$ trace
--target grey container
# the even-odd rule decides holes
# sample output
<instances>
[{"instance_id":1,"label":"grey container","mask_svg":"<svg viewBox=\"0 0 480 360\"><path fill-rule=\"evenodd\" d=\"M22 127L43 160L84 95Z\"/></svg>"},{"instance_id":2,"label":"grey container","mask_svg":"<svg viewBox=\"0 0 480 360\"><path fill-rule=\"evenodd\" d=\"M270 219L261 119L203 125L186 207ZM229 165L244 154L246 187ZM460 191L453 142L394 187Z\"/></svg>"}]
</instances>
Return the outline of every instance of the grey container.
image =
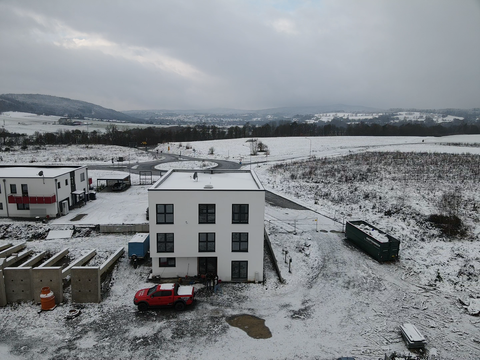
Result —
<instances>
[{"instance_id":1,"label":"grey container","mask_svg":"<svg viewBox=\"0 0 480 360\"><path fill-rule=\"evenodd\" d=\"M357 221L347 221L346 225L345 234L348 239L359 248L379 262L392 261L397 260L399 256L400 242L399 240L370 224L364 221L359 220Z\"/></svg>"}]
</instances>

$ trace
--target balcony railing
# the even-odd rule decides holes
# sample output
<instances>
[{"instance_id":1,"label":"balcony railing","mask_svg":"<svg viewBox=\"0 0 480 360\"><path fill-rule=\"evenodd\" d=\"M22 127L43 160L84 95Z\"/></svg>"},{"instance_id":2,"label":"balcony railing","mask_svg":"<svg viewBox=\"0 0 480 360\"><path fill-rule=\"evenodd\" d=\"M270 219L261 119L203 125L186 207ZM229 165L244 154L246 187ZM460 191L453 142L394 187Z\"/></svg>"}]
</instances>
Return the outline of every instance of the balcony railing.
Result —
<instances>
[{"instance_id":1,"label":"balcony railing","mask_svg":"<svg viewBox=\"0 0 480 360\"><path fill-rule=\"evenodd\" d=\"M9 195L8 198L8 203L13 204L51 204L56 203L56 195L46 196L19 196Z\"/></svg>"}]
</instances>

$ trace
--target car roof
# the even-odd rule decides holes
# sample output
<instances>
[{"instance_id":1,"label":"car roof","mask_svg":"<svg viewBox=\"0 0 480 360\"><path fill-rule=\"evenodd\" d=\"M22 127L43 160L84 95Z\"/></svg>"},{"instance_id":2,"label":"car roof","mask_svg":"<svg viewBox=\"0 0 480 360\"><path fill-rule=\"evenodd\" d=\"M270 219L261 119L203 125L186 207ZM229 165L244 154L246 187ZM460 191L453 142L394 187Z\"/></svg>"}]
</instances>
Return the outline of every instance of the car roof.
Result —
<instances>
[{"instance_id":1,"label":"car roof","mask_svg":"<svg viewBox=\"0 0 480 360\"><path fill-rule=\"evenodd\" d=\"M160 290L170 290L174 288L174 283L166 283L162 284L159 284Z\"/></svg>"}]
</instances>

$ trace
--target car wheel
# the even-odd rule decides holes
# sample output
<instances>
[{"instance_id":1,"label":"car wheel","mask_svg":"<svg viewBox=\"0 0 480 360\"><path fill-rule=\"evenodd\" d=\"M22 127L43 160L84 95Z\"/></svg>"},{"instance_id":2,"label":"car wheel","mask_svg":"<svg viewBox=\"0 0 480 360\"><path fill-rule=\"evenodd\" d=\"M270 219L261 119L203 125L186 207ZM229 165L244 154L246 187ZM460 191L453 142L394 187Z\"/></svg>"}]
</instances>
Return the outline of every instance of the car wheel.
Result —
<instances>
[{"instance_id":1,"label":"car wheel","mask_svg":"<svg viewBox=\"0 0 480 360\"><path fill-rule=\"evenodd\" d=\"M138 307L139 311L144 311L148 310L148 305L145 303L142 303L138 304Z\"/></svg>"},{"instance_id":2,"label":"car wheel","mask_svg":"<svg viewBox=\"0 0 480 360\"><path fill-rule=\"evenodd\" d=\"M175 304L175 310L179 311L183 311L185 308L185 303L181 301L180 301L176 303Z\"/></svg>"}]
</instances>

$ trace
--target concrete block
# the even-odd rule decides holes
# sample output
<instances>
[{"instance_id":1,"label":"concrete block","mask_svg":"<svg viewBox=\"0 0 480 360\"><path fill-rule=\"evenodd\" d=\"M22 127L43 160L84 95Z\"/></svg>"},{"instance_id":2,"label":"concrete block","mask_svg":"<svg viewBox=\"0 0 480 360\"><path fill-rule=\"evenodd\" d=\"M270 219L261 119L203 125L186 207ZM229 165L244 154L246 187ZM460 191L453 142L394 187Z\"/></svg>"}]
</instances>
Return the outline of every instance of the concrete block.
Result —
<instances>
[{"instance_id":1,"label":"concrete block","mask_svg":"<svg viewBox=\"0 0 480 360\"><path fill-rule=\"evenodd\" d=\"M12 246L12 244L11 243L8 243L0 245L0 251L2 251Z\"/></svg>"},{"instance_id":2,"label":"concrete block","mask_svg":"<svg viewBox=\"0 0 480 360\"><path fill-rule=\"evenodd\" d=\"M86 263L92 258L96 255L96 250L91 250L89 253L73 262L68 266L64 269L63 268L62 273L63 279L71 274L71 268L81 266Z\"/></svg>"},{"instance_id":3,"label":"concrete block","mask_svg":"<svg viewBox=\"0 0 480 360\"><path fill-rule=\"evenodd\" d=\"M120 257L125 251L124 247L120 247L122 248L117 249L117 251L100 266L100 276L110 268Z\"/></svg>"},{"instance_id":4,"label":"concrete block","mask_svg":"<svg viewBox=\"0 0 480 360\"><path fill-rule=\"evenodd\" d=\"M7 301L8 303L23 302L33 301L32 286L32 267L19 268L7 267L3 269L4 274L5 288Z\"/></svg>"},{"instance_id":5,"label":"concrete block","mask_svg":"<svg viewBox=\"0 0 480 360\"><path fill-rule=\"evenodd\" d=\"M0 258L5 258L9 256L14 253L17 253L25 248L26 248L26 243L23 243L21 244L7 248L6 250L0 251Z\"/></svg>"},{"instance_id":6,"label":"concrete block","mask_svg":"<svg viewBox=\"0 0 480 360\"><path fill-rule=\"evenodd\" d=\"M48 267L52 266L69 253L69 249L65 249L61 251L53 256L45 262L40 265L39 267Z\"/></svg>"},{"instance_id":7,"label":"concrete block","mask_svg":"<svg viewBox=\"0 0 480 360\"><path fill-rule=\"evenodd\" d=\"M73 267L71 270L71 280L72 298L72 302L77 303L97 303L101 302L101 296L100 269L99 267Z\"/></svg>"},{"instance_id":8,"label":"concrete block","mask_svg":"<svg viewBox=\"0 0 480 360\"><path fill-rule=\"evenodd\" d=\"M13 267L13 265L26 257L27 257L33 253L33 251L31 250L26 250L20 253L15 253L11 256L6 259L4 267Z\"/></svg>"},{"instance_id":9,"label":"concrete block","mask_svg":"<svg viewBox=\"0 0 480 360\"><path fill-rule=\"evenodd\" d=\"M36 255L24 263L18 266L21 267L32 267L37 263L44 259L47 253L45 251L42 252Z\"/></svg>"},{"instance_id":10,"label":"concrete block","mask_svg":"<svg viewBox=\"0 0 480 360\"><path fill-rule=\"evenodd\" d=\"M40 303L41 301L40 296L42 287L49 287L54 294L56 304L63 302L63 286L62 267L38 267L32 269L32 286L33 298L36 303Z\"/></svg>"},{"instance_id":11,"label":"concrete block","mask_svg":"<svg viewBox=\"0 0 480 360\"><path fill-rule=\"evenodd\" d=\"M2 307L7 305L6 293L5 288L5 286L3 272L0 268L0 306Z\"/></svg>"},{"instance_id":12,"label":"concrete block","mask_svg":"<svg viewBox=\"0 0 480 360\"><path fill-rule=\"evenodd\" d=\"M105 225L99 225L99 231L102 233L130 233L145 232L149 232L149 225L148 223L144 223L142 224L127 224Z\"/></svg>"}]
</instances>

